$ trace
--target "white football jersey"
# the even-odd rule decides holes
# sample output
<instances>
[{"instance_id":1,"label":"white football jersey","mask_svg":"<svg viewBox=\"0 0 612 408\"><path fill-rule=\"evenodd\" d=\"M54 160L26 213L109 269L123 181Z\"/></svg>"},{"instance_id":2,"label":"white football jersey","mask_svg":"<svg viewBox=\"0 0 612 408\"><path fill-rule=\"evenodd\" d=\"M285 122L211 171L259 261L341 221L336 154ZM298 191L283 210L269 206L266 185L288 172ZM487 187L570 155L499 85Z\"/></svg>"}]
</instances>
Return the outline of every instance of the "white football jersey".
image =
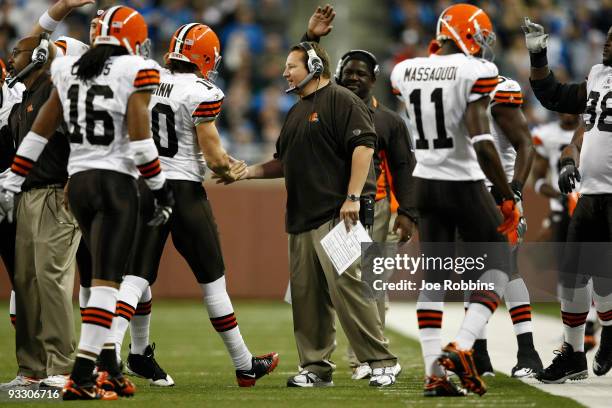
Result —
<instances>
[{"instance_id":1,"label":"white football jersey","mask_svg":"<svg viewBox=\"0 0 612 408\"><path fill-rule=\"evenodd\" d=\"M612 67L598 64L592 67L587 79L587 104L583 119L585 123L585 130L580 157L579 169L582 179L579 192L583 194L612 194Z\"/></svg>"},{"instance_id":2,"label":"white football jersey","mask_svg":"<svg viewBox=\"0 0 612 408\"><path fill-rule=\"evenodd\" d=\"M491 134L494 138L494 142L499 154L502 166L507 177L508 183L512 180L514 173L514 167L516 159L516 151L510 141L503 132L494 119L491 112L491 108L497 105L506 105L518 108L522 105L523 99L520 85L515 81L507 77L499 76L499 82L495 88L490 94L491 101L487 110ZM486 182L487 186L493 185L488 179Z\"/></svg>"},{"instance_id":3,"label":"white football jersey","mask_svg":"<svg viewBox=\"0 0 612 408\"><path fill-rule=\"evenodd\" d=\"M204 178L206 166L205 159L199 146L195 126L205 121L212 121L219 115L224 95L220 89L209 81L198 77L192 73L172 73L168 70L164 69L161 74L161 82L159 88L154 92L150 105L152 125L152 133L159 152L159 156L163 171L168 179L184 180L201 182Z\"/></svg>"},{"instance_id":4,"label":"white football jersey","mask_svg":"<svg viewBox=\"0 0 612 408\"><path fill-rule=\"evenodd\" d=\"M80 56L89 50L90 46L82 42L71 37L61 36L54 43L57 48L62 52L57 54L57 56Z\"/></svg>"},{"instance_id":5,"label":"white football jersey","mask_svg":"<svg viewBox=\"0 0 612 408\"><path fill-rule=\"evenodd\" d=\"M143 90L155 90L159 83L159 66L154 60L146 60L139 56L123 55L109 58L105 64L102 74L90 81L84 82L77 78L73 66L80 57L68 56L54 60L51 66L51 76L62 103L64 120L68 126L71 151L67 170L70 175L83 171L94 169L103 169L116 171L138 177L138 172L134 163L127 131L126 115L128 100L132 93Z\"/></svg>"},{"instance_id":6,"label":"white football jersey","mask_svg":"<svg viewBox=\"0 0 612 408\"><path fill-rule=\"evenodd\" d=\"M400 94L410 118L410 132L416 137L415 152L417 162L413 175L420 178L456 181L465 180L483 180L485 176L480 167L464 121L467 104L489 95L498 82L498 71L495 65L485 60L458 53L450 55L432 55L426 58L414 58L403 61L396 65L391 75L391 83L396 94Z\"/></svg>"},{"instance_id":7,"label":"white football jersey","mask_svg":"<svg viewBox=\"0 0 612 408\"><path fill-rule=\"evenodd\" d=\"M5 81L1 86L0 101L0 129L1 129L8 125L8 121L12 107L16 104L20 103L22 99L22 95L25 90L25 86L20 82L17 83L10 89Z\"/></svg>"},{"instance_id":8,"label":"white football jersey","mask_svg":"<svg viewBox=\"0 0 612 408\"><path fill-rule=\"evenodd\" d=\"M563 150L572 140L575 130L565 130L561 128L560 123L557 121L538 126L532 130L534 148L539 155L547 159L549 164L550 184L558 192L559 164L559 160ZM549 201L551 211L563 212L563 206L557 199L551 198Z\"/></svg>"}]
</instances>

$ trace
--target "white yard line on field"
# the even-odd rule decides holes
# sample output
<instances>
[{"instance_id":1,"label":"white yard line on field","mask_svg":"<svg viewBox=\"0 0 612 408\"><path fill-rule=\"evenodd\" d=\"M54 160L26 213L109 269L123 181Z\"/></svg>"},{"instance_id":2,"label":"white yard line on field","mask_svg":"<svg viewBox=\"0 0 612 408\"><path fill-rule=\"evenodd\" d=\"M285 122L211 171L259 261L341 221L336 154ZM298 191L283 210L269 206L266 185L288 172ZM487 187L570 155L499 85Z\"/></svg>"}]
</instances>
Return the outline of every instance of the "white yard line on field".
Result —
<instances>
[{"instance_id":1,"label":"white yard line on field","mask_svg":"<svg viewBox=\"0 0 612 408\"><path fill-rule=\"evenodd\" d=\"M551 384L543 384L532 378L523 380L526 383L551 394L570 398L584 405L594 408L606 408L612 406L612 374L602 377L595 376L592 372L592 360L595 353L591 351L587 355L589 366L589 378L585 380L576 382L567 382L561 385ZM510 318L506 309L500 308L491 319L488 326L488 348L494 369L508 375L516 362L517 345ZM541 314L534 314L533 318L534 330L534 343L545 366L549 365L554 356L552 352L561 344L562 328L560 317L557 318ZM390 329L401 334L418 340L418 329L414 303L406 303L392 302L386 317L386 326ZM460 327L464 314L463 304L454 302L445 304L442 338L443 345L452 339Z\"/></svg>"}]
</instances>

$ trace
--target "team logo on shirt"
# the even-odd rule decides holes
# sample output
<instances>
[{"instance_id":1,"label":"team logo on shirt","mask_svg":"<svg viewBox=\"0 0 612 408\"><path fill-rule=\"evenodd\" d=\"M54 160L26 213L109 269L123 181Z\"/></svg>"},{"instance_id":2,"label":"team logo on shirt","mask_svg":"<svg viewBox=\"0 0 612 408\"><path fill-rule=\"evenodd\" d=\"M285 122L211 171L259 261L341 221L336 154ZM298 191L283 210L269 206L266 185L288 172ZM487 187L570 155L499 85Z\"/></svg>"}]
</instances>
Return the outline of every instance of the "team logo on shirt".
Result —
<instances>
[{"instance_id":1,"label":"team logo on shirt","mask_svg":"<svg viewBox=\"0 0 612 408\"><path fill-rule=\"evenodd\" d=\"M319 118L317 112L312 112L309 116L309 122L313 123L317 123L319 122Z\"/></svg>"}]
</instances>

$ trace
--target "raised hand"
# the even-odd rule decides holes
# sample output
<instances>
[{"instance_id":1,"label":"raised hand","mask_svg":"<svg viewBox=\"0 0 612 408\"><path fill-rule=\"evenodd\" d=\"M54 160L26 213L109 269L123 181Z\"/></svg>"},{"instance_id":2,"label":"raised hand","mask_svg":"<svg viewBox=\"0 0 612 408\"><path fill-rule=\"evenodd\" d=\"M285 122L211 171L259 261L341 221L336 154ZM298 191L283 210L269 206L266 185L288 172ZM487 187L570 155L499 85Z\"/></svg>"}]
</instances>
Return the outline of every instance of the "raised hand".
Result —
<instances>
[{"instance_id":1,"label":"raised hand","mask_svg":"<svg viewBox=\"0 0 612 408\"><path fill-rule=\"evenodd\" d=\"M526 45L530 53L537 53L541 51L547 47L548 34L545 33L543 26L532 22L530 20L528 17L524 17L524 25L521 26L525 35Z\"/></svg>"},{"instance_id":2,"label":"raised hand","mask_svg":"<svg viewBox=\"0 0 612 408\"><path fill-rule=\"evenodd\" d=\"M326 36L334 28L331 24L336 14L332 6L328 4L322 8L319 6L310 18L308 24L308 28L307 32L309 39L317 39L321 37Z\"/></svg>"}]
</instances>

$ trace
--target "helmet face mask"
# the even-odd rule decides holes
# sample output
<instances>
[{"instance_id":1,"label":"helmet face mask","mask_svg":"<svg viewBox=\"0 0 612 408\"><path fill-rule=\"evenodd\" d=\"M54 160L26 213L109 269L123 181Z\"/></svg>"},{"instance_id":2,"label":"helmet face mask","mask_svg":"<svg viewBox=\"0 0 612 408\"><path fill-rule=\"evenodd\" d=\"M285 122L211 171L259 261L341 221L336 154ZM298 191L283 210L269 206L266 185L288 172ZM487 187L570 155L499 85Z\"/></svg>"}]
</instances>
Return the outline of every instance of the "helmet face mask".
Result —
<instances>
[{"instance_id":1,"label":"helmet face mask","mask_svg":"<svg viewBox=\"0 0 612 408\"><path fill-rule=\"evenodd\" d=\"M467 4L456 4L445 9L441 14L438 20L436 35L437 41L452 40L464 54L476 56L492 61L494 57L492 48L496 37L490 20L486 13L481 9L475 6Z\"/></svg>"}]
</instances>

